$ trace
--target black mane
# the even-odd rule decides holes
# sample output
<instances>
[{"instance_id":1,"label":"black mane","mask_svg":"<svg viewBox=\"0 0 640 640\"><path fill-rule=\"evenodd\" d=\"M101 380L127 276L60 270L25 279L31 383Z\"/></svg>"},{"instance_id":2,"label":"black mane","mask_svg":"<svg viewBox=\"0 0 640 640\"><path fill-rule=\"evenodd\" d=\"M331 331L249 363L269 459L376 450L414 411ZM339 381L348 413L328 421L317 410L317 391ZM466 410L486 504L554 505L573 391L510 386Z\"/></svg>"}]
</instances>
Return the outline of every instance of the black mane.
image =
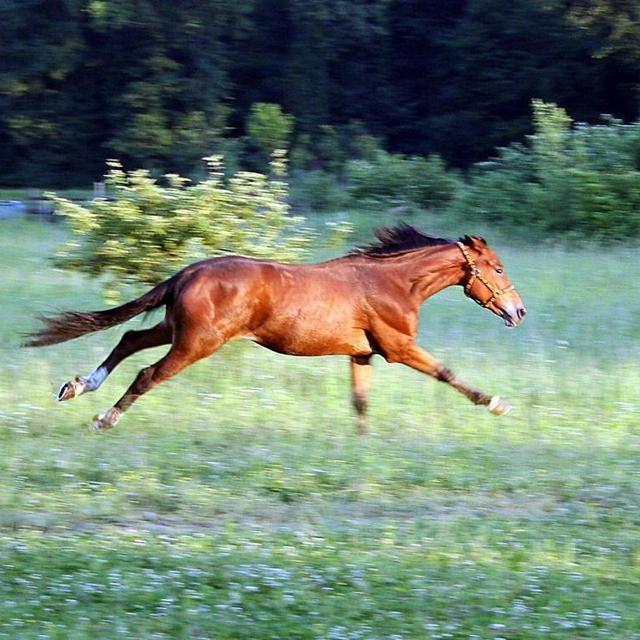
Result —
<instances>
[{"instance_id":1,"label":"black mane","mask_svg":"<svg viewBox=\"0 0 640 640\"><path fill-rule=\"evenodd\" d=\"M375 234L379 241L366 245L360 246L352 251L350 255L363 255L375 257L393 256L428 247L451 244L452 240L428 235L405 222L393 227L386 227L376 230Z\"/></svg>"}]
</instances>

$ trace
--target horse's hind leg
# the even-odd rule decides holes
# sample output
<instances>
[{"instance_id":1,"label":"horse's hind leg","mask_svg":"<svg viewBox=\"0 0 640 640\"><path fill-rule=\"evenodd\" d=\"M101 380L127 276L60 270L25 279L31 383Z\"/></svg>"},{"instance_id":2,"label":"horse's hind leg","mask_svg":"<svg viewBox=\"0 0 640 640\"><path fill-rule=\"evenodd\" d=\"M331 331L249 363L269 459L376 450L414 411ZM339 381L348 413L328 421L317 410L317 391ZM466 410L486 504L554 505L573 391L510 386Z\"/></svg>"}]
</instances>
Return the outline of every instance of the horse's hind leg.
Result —
<instances>
[{"instance_id":1,"label":"horse's hind leg","mask_svg":"<svg viewBox=\"0 0 640 640\"><path fill-rule=\"evenodd\" d=\"M132 330L125 333L118 344L109 355L93 372L86 376L77 376L72 380L65 383L60 387L57 396L58 401L69 400L87 392L94 391L99 388L104 381L120 362L129 356L141 350L166 344L171 342L171 329L164 321L151 328L142 330Z\"/></svg>"},{"instance_id":2,"label":"horse's hind leg","mask_svg":"<svg viewBox=\"0 0 640 640\"><path fill-rule=\"evenodd\" d=\"M116 404L104 413L94 418L93 426L95 430L100 431L112 428L120 419L125 411L141 396L157 385L173 376L192 363L211 354L221 345L222 341L209 340L204 342L196 338L192 342L186 340L174 345L166 355L154 364L141 370L133 382Z\"/></svg>"}]
</instances>

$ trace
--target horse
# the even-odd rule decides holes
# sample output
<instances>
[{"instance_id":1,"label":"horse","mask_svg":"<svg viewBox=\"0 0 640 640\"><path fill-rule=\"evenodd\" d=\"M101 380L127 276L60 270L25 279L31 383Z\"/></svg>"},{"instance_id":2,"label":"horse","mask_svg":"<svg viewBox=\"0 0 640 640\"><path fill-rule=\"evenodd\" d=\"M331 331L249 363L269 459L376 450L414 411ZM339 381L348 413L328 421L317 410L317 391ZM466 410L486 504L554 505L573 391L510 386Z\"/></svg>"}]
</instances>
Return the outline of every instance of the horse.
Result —
<instances>
[{"instance_id":1,"label":"horse","mask_svg":"<svg viewBox=\"0 0 640 640\"><path fill-rule=\"evenodd\" d=\"M191 264L140 297L114 308L89 312L66 312L43 318L44 327L26 336L25 346L53 345L120 324L143 312L165 306L164 318L151 328L127 331L107 358L91 374L76 377L60 386L56 400L65 401L97 390L120 362L140 350L170 344L168 352L154 364L141 369L122 397L105 412L94 417L93 428L100 432L114 427L124 413L138 398L196 361L213 354L231 339L248 339L277 353L300 356L342 355L350 357L352 394L359 435L367 432L367 404L371 383L373 355L378 354L391 363L402 363L456 389L476 405L486 406L492 414L505 415L512 407L504 401L470 386L415 342L419 324L420 306L426 299L449 286L460 285L467 296L502 319L509 328L520 324L527 312L520 297L507 277L500 259L483 238L466 235L456 241L431 236L405 223L376 231L377 241L357 248L342 257L314 264L289 264L231 255L210 258Z\"/></svg>"}]
</instances>

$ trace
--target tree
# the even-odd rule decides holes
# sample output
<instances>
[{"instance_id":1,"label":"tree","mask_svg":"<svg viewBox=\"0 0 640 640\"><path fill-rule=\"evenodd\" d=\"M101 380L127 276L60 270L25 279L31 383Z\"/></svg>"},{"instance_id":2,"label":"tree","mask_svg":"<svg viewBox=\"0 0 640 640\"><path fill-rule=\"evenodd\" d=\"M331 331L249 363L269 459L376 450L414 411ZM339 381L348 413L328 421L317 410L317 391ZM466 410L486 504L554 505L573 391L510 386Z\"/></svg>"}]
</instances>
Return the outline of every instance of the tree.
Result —
<instances>
[{"instance_id":1,"label":"tree","mask_svg":"<svg viewBox=\"0 0 640 640\"><path fill-rule=\"evenodd\" d=\"M0 121L0 174L6 182L15 181L20 184L28 173L31 184L68 184L68 176L95 168L94 157L87 158L86 150L100 145L97 123L100 117L95 89L88 74L85 58L87 16L79 11L80 0L63 0L48 2L43 0L9 1L0 2Z\"/></svg>"},{"instance_id":2,"label":"tree","mask_svg":"<svg viewBox=\"0 0 640 640\"><path fill-rule=\"evenodd\" d=\"M142 166L157 175L172 171L193 177L201 171L201 157L234 149L232 164L256 161L253 153L237 159L246 137L251 104L276 103L295 118L298 149L336 148L335 140L347 138L355 121L393 152L426 155L437 153L459 167L489 156L495 148L530 133L529 102L534 96L563 104L579 120L592 122L605 112L626 120L637 117L640 80L640 6L636 0L313 0L209 0L163 3L152 0L0 0L0 181L7 185L74 186L100 177L106 157L120 157L126 166ZM315 157L306 166L342 167L342 160Z\"/></svg>"},{"instance_id":3,"label":"tree","mask_svg":"<svg viewBox=\"0 0 640 640\"><path fill-rule=\"evenodd\" d=\"M599 55L608 55L615 52L620 52L629 60L635 63L640 63L640 4L635 0L574 0L571 4L570 16L577 24L593 30L603 37L605 42L599 51Z\"/></svg>"},{"instance_id":4,"label":"tree","mask_svg":"<svg viewBox=\"0 0 640 640\"><path fill-rule=\"evenodd\" d=\"M636 90L640 92L640 4L635 0L573 0L569 16L575 24L587 29L599 39L599 45L595 52L595 56L603 58L611 58L625 63L631 70L636 86Z\"/></svg>"},{"instance_id":5,"label":"tree","mask_svg":"<svg viewBox=\"0 0 640 640\"><path fill-rule=\"evenodd\" d=\"M283 112L279 104L257 103L252 105L247 124L248 132L256 144L267 154L271 154L277 149L284 150L288 149L295 120L292 116Z\"/></svg>"},{"instance_id":6,"label":"tree","mask_svg":"<svg viewBox=\"0 0 640 640\"><path fill-rule=\"evenodd\" d=\"M105 146L108 153L159 172L168 171L191 172L203 156L220 151L220 140L224 132L229 111L227 96L232 87L229 78L229 49L245 35L252 0L207 0L195 3L159 3L148 0L125 1L110 0L98 14L94 13L93 27L102 35L105 46L103 57L125 51L125 57L120 68L115 70L118 90L113 93L107 108L110 118L110 136Z\"/></svg>"},{"instance_id":7,"label":"tree","mask_svg":"<svg viewBox=\"0 0 640 640\"><path fill-rule=\"evenodd\" d=\"M566 22L562 0L516 0L506 3L502 0L471 0L448 42L454 64L448 115L434 114L430 121L436 137L435 147L450 146L445 157L458 163L481 160L491 154L493 149L522 138L531 131L529 105L534 97L561 103L580 120L592 121L613 106L610 85L596 80L604 75L605 65L592 57L593 43L589 34ZM588 100L584 91L588 86Z\"/></svg>"},{"instance_id":8,"label":"tree","mask_svg":"<svg viewBox=\"0 0 640 640\"><path fill-rule=\"evenodd\" d=\"M192 171L202 157L219 149L228 113L230 51L244 36L253 0L205 0L195 3L158 3L151 0L25 0L0 0L0 41L4 50L0 58L0 138L5 138L6 164L0 167L5 181L14 175L16 180L44 184L89 181L100 176L106 156L117 155L129 162L162 172L167 170Z\"/></svg>"}]
</instances>

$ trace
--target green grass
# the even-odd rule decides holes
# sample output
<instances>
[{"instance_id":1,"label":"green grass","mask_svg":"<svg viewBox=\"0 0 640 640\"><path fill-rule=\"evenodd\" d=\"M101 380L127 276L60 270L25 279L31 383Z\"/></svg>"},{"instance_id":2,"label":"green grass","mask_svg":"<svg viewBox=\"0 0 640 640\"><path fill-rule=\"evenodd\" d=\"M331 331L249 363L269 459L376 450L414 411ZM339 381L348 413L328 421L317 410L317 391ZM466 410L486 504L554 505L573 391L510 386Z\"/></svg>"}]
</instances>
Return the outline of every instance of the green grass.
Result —
<instances>
[{"instance_id":1,"label":"green grass","mask_svg":"<svg viewBox=\"0 0 640 640\"><path fill-rule=\"evenodd\" d=\"M513 331L452 289L425 303L421 342L469 382L516 405L513 414L497 419L451 390L412 371L376 359L371 411L372 435L358 439L349 404L348 365L342 358L295 359L276 355L249 344L235 343L145 396L112 432L97 436L88 431L91 417L111 405L141 367L160 356L162 350L138 354L121 366L98 392L61 405L52 400L58 385L73 375L88 373L115 344L123 328L42 350L20 350L19 333L35 326L35 315L51 309L101 307L99 284L52 268L46 258L65 235L62 227L10 219L0 222L0 357L0 638L242 638L455 639L640 638L640 357L640 265L633 249L572 250L496 245L530 312L523 326Z\"/></svg>"}]
</instances>

